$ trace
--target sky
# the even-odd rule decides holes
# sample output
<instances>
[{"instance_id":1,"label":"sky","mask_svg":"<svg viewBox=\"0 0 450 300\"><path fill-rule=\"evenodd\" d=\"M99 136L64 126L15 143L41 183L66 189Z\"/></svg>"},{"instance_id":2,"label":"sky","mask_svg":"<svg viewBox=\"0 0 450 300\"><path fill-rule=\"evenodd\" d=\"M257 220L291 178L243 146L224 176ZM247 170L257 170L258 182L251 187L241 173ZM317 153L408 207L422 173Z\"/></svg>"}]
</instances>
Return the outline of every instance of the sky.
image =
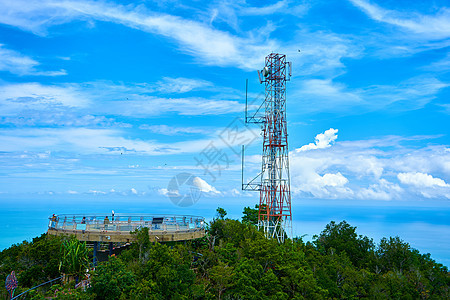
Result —
<instances>
[{"instance_id":1,"label":"sky","mask_svg":"<svg viewBox=\"0 0 450 300\"><path fill-rule=\"evenodd\" d=\"M261 169L261 139L259 126L244 124L245 90L247 78L249 111L258 107L264 96L264 86L259 83L257 71L263 69L265 56L272 52L285 54L292 63L292 78L287 84L287 111L294 231L296 235L319 233L329 221L345 219L374 238L399 234L421 251L435 253L438 260L450 266L450 231L450 6L448 1L327 0L262 2L258 1L17 1L0 0L0 202L5 208L2 216L18 222L17 217L43 208L42 215L62 212L104 212L118 207L124 212L159 212L174 211L191 214L201 213L211 219L217 206L225 207L232 217L240 217L243 207L258 204L258 194L241 190L241 145L246 145L244 181L250 181ZM173 187L184 184L187 192L193 187L202 193L186 201L169 195ZM29 237L24 228L14 227L16 231L8 234L8 241ZM1 246L5 247L12 242L2 241ZM4 233L13 227L2 227Z\"/></svg>"}]
</instances>

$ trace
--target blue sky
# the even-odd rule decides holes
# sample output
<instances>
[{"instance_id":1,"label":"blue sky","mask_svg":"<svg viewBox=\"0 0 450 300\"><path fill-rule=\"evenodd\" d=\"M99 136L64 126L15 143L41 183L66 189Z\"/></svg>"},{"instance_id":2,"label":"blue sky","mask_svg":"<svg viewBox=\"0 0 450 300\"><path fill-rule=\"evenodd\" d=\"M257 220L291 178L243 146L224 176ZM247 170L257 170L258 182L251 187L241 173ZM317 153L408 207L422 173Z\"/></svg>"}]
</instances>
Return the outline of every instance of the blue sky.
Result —
<instances>
[{"instance_id":1,"label":"blue sky","mask_svg":"<svg viewBox=\"0 0 450 300\"><path fill-rule=\"evenodd\" d=\"M253 109L261 99L263 86L259 84L256 71L263 67L264 57L272 51L285 54L293 64L293 76L287 87L287 97L292 203L297 210L305 206L366 207L433 207L448 215L450 196L450 7L447 1L284 1L265 3L258 1L20 1L0 1L0 199L38 199L39 204L54 199L75 199L97 203L110 196L129 208L132 202L159 201L161 207L175 207L165 196L170 179L181 172L194 173L196 186L203 192L202 197L190 210L195 211L211 203L224 206L234 203L239 207L256 204L258 195L241 191L240 144L247 144L245 177L250 180L260 169L261 140L258 127L245 127L241 122L245 100L245 79L249 79L249 100ZM212 148L221 159L205 167L199 163ZM405 224L434 224L432 215L428 220L405 219ZM449 237L450 222L441 222L439 232ZM229 137L234 128L239 128L240 140ZM299 235L306 229L294 229ZM381 229L380 234L392 234Z\"/></svg>"}]
</instances>

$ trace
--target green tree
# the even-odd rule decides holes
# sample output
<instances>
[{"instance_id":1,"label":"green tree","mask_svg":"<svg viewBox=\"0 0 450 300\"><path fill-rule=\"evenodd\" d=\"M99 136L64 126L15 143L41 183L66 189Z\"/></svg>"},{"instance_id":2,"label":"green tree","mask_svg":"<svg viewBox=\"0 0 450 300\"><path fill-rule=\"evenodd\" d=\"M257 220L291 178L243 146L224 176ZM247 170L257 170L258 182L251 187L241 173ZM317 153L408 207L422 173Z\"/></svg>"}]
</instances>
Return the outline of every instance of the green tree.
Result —
<instances>
[{"instance_id":1,"label":"green tree","mask_svg":"<svg viewBox=\"0 0 450 300\"><path fill-rule=\"evenodd\" d=\"M89 251L86 246L86 242L81 242L75 238L71 238L70 240L64 241L61 245L61 255L60 270L68 274L76 276L80 276L84 274L89 265Z\"/></svg>"},{"instance_id":2,"label":"green tree","mask_svg":"<svg viewBox=\"0 0 450 300\"><path fill-rule=\"evenodd\" d=\"M314 242L303 242L301 238L287 241L281 244L273 239L268 239L254 226L249 223L230 219L214 219L209 228L207 238L182 244L171 243L172 248L159 243L153 244L148 241L148 232L141 230L136 242L129 249L122 252L119 258L111 257L108 262L101 263L92 277L92 288L88 294L79 290L73 291L73 282L56 291L44 286L30 293L33 298L54 297L65 299L162 299L259 299L349 299L363 298L374 299L449 299L450 276L446 267L433 261L428 253L423 255L398 238L382 239L375 252L369 238L356 235L356 229L345 222L328 224L322 233L314 238ZM62 240L44 236L13 246L0 252L0 280L4 280L11 270L15 270L19 280L17 294L28 289L25 285L35 285L51 279L56 266L57 273ZM4 286L0 286L0 297L6 293Z\"/></svg>"},{"instance_id":3,"label":"green tree","mask_svg":"<svg viewBox=\"0 0 450 300\"><path fill-rule=\"evenodd\" d=\"M226 210L220 207L219 206L216 210L217 215L219 219L223 220L227 214Z\"/></svg>"},{"instance_id":4,"label":"green tree","mask_svg":"<svg viewBox=\"0 0 450 300\"><path fill-rule=\"evenodd\" d=\"M91 282L92 286L90 291L96 294L96 299L119 299L121 296L127 298L130 292L134 287L135 281L135 277L133 273L127 270L126 266L119 257L111 256L108 261L100 263L93 275Z\"/></svg>"},{"instance_id":5,"label":"green tree","mask_svg":"<svg viewBox=\"0 0 450 300\"><path fill-rule=\"evenodd\" d=\"M254 299L255 297L262 298L262 296L259 290L261 283L261 279L264 273L261 265L252 260L244 258L237 263L235 267L232 282L232 290L233 298L244 299Z\"/></svg>"},{"instance_id":6,"label":"green tree","mask_svg":"<svg viewBox=\"0 0 450 300\"><path fill-rule=\"evenodd\" d=\"M211 285L213 289L217 292L218 299L222 299L222 297L225 291L232 286L232 279L234 275L233 268L224 263L220 261L219 264L211 268L209 272L209 277L211 281Z\"/></svg>"},{"instance_id":7,"label":"green tree","mask_svg":"<svg viewBox=\"0 0 450 300\"><path fill-rule=\"evenodd\" d=\"M136 242L139 248L139 260L142 264L143 263L147 260L148 255L148 251L150 248L151 242L150 244L149 233L149 228L147 227L143 227L139 229L137 229L133 232L132 232L136 237Z\"/></svg>"},{"instance_id":8,"label":"green tree","mask_svg":"<svg viewBox=\"0 0 450 300\"><path fill-rule=\"evenodd\" d=\"M141 268L140 278L147 280L151 285L155 293L165 298L182 298L191 294L191 287L193 284L195 276L194 272L190 268L192 256L183 245L177 245L176 249L171 249L167 246L156 242L149 251L149 259Z\"/></svg>"},{"instance_id":9,"label":"green tree","mask_svg":"<svg viewBox=\"0 0 450 300\"><path fill-rule=\"evenodd\" d=\"M247 224L256 225L258 224L258 217L259 209L259 205L255 205L255 208L253 209L249 207L244 207L243 212L242 222Z\"/></svg>"},{"instance_id":10,"label":"green tree","mask_svg":"<svg viewBox=\"0 0 450 300\"><path fill-rule=\"evenodd\" d=\"M401 273L404 269L408 270L412 266L414 258L410 245L402 240L397 236L396 237L382 238L379 245L376 253L378 257L378 261L381 267L384 272L391 271L398 271Z\"/></svg>"},{"instance_id":11,"label":"green tree","mask_svg":"<svg viewBox=\"0 0 450 300\"><path fill-rule=\"evenodd\" d=\"M61 237L49 236L44 234L35 238L30 242L25 241L19 244L16 244L0 252L0 280L4 281L9 274L14 270L21 287L31 287L35 285L57 277L59 277L60 247L63 240Z\"/></svg>"},{"instance_id":12,"label":"green tree","mask_svg":"<svg viewBox=\"0 0 450 300\"><path fill-rule=\"evenodd\" d=\"M328 253L329 251L339 253L345 252L353 264L358 267L368 264L369 253L374 251L375 246L372 239L361 235L358 236L356 232L356 227L350 226L345 220L337 224L333 221L326 225L326 226L319 236L314 236L314 242L319 251L324 251L324 253Z\"/></svg>"}]
</instances>

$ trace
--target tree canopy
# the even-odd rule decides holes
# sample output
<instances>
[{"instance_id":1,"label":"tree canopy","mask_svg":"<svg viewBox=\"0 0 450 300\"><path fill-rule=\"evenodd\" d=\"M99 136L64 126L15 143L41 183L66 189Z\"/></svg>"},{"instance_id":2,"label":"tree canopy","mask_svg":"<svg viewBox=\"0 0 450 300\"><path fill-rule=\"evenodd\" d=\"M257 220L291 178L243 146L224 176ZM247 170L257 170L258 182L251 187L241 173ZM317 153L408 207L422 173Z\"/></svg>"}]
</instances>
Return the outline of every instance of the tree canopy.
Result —
<instances>
[{"instance_id":1,"label":"tree canopy","mask_svg":"<svg viewBox=\"0 0 450 300\"><path fill-rule=\"evenodd\" d=\"M136 232L138 240L129 249L99 265L91 277L91 288L84 292L60 286L42 289L32 293L36 298L56 295L62 299L280 299L349 299L360 298L383 299L450 299L450 278L447 267L434 261L429 254L421 254L398 237L383 238L377 245L368 237L357 234L356 228L345 222L330 222L321 233L314 237L312 242L305 242L299 237L280 244L272 239L266 239L256 226L255 209L245 208L242 220L225 219L225 211L210 223L207 235L201 239L172 244L149 243L145 229ZM31 241L16 245L0 252L0 279L4 279L14 269L18 275L19 285L24 289L59 276L58 265L64 254L59 248L66 243L63 239L44 235ZM2 286L0 292L7 295Z\"/></svg>"}]
</instances>

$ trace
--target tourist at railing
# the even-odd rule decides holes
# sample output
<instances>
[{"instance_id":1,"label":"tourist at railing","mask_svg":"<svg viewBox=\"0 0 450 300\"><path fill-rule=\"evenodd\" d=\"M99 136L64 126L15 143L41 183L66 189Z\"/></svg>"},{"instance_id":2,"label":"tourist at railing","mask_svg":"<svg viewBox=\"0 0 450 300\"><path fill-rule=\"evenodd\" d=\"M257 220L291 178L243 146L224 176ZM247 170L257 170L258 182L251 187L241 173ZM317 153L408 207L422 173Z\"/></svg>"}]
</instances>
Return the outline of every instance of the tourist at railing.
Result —
<instances>
[{"instance_id":1,"label":"tourist at railing","mask_svg":"<svg viewBox=\"0 0 450 300\"><path fill-rule=\"evenodd\" d=\"M86 218L84 215L81 221L81 224L86 224ZM84 228L82 231L83 235L85 232Z\"/></svg>"},{"instance_id":2,"label":"tourist at railing","mask_svg":"<svg viewBox=\"0 0 450 300\"><path fill-rule=\"evenodd\" d=\"M108 226L110 222L109 218L108 217L107 215L104 220L104 230L107 230Z\"/></svg>"},{"instance_id":3,"label":"tourist at railing","mask_svg":"<svg viewBox=\"0 0 450 300\"><path fill-rule=\"evenodd\" d=\"M56 228L57 218L55 214L53 214L51 220L51 228Z\"/></svg>"}]
</instances>

